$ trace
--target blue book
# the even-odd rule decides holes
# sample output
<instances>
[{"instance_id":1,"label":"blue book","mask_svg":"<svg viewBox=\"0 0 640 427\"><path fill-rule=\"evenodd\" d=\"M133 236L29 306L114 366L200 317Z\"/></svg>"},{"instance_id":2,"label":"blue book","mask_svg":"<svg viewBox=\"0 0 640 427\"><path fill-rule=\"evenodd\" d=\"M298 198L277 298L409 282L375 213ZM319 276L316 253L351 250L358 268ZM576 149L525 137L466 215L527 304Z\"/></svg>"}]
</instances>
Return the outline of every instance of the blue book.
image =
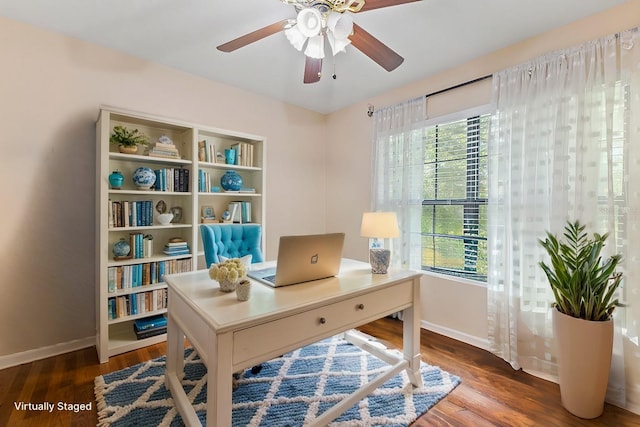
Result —
<instances>
[{"instance_id":1,"label":"blue book","mask_svg":"<svg viewBox=\"0 0 640 427\"><path fill-rule=\"evenodd\" d=\"M163 282L164 281L165 267L165 263L164 261L160 261L159 263L158 261L158 278L159 282Z\"/></svg>"},{"instance_id":2,"label":"blue book","mask_svg":"<svg viewBox=\"0 0 640 427\"><path fill-rule=\"evenodd\" d=\"M130 308L130 315L136 315L138 310L137 309L137 294L131 294L131 298L130 303L131 307Z\"/></svg>"},{"instance_id":3,"label":"blue book","mask_svg":"<svg viewBox=\"0 0 640 427\"><path fill-rule=\"evenodd\" d=\"M159 316L154 316L135 320L134 323L136 330L140 331L149 329L153 328L166 327L167 325L167 318L163 315L157 315Z\"/></svg>"},{"instance_id":4,"label":"blue book","mask_svg":"<svg viewBox=\"0 0 640 427\"><path fill-rule=\"evenodd\" d=\"M150 265L150 283L152 284L157 283L156 270L156 264L155 262L151 262Z\"/></svg>"},{"instance_id":5,"label":"blue book","mask_svg":"<svg viewBox=\"0 0 640 427\"><path fill-rule=\"evenodd\" d=\"M170 251L164 250L163 253L170 256L182 255L186 255L190 253L191 252L187 249L182 249L184 250L174 250Z\"/></svg>"}]
</instances>

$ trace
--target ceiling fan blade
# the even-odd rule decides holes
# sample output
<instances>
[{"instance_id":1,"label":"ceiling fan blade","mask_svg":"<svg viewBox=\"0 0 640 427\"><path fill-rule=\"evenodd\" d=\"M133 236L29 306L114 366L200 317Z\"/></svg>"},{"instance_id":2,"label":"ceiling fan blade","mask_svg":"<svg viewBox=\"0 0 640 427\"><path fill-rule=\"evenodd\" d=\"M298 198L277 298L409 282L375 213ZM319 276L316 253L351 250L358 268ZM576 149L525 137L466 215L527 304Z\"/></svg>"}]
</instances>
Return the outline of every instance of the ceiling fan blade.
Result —
<instances>
[{"instance_id":1,"label":"ceiling fan blade","mask_svg":"<svg viewBox=\"0 0 640 427\"><path fill-rule=\"evenodd\" d=\"M362 12L370 10L382 8L399 5L414 2L422 0L365 0L365 4L360 10L359 12Z\"/></svg>"},{"instance_id":2,"label":"ceiling fan blade","mask_svg":"<svg viewBox=\"0 0 640 427\"><path fill-rule=\"evenodd\" d=\"M314 83L318 82L321 77L322 63L322 59L318 59L305 56L306 60L305 62L304 79L304 84Z\"/></svg>"},{"instance_id":3,"label":"ceiling fan blade","mask_svg":"<svg viewBox=\"0 0 640 427\"><path fill-rule=\"evenodd\" d=\"M353 46L369 57L389 72L397 68L405 59L401 56L356 24L354 22L353 27L353 34L349 37Z\"/></svg>"},{"instance_id":4,"label":"ceiling fan blade","mask_svg":"<svg viewBox=\"0 0 640 427\"><path fill-rule=\"evenodd\" d=\"M224 52L231 52L252 43L284 30L291 20L286 19L281 21L264 27L223 44L217 46L217 49Z\"/></svg>"}]
</instances>

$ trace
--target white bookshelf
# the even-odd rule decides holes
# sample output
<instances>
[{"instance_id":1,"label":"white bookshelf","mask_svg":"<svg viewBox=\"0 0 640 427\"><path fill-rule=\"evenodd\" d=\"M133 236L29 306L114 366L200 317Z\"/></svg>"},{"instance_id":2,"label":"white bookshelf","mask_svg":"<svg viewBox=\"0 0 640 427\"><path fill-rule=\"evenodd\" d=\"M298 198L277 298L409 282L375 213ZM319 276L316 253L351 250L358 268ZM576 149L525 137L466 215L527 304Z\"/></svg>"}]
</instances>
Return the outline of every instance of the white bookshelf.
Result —
<instances>
[{"instance_id":1,"label":"white bookshelf","mask_svg":"<svg viewBox=\"0 0 640 427\"><path fill-rule=\"evenodd\" d=\"M133 320L165 313L166 305L157 303L157 294L166 291L166 284L157 280L153 284L147 277L161 262L166 265L179 264L184 271L205 268L199 227L203 206L210 206L219 220L230 203L237 201L251 204L251 218L244 218L252 223L264 224L265 143L265 138L112 107L102 107L96 125L96 216L96 345L100 363L106 362L112 356L166 340L165 334L138 340L133 329ZM118 125L144 132L153 143L162 135L169 136L179 150L180 158L163 158L146 156L142 147L137 154L123 154L118 152L118 147L109 143L110 131ZM134 170L142 165L155 170L165 168L188 169L188 191L137 190L131 178ZM111 202L136 202L150 201L153 212L153 224L144 226L134 225L118 226L109 222ZM240 144L250 145L251 160L245 160L250 166L226 164L199 158L199 142L206 140L220 152ZM122 238L129 241L131 232L153 237L153 253L147 257L116 260L113 255L113 245ZM199 178L203 176L200 171L207 172L212 188L220 185L220 177L231 168L243 177L243 187L252 187L256 192L247 193L200 191ZM147 273L139 286L109 288L109 269L120 271L138 269ZM156 205L161 199L169 209L176 206L182 209L182 222L165 225L158 224ZM163 254L164 244L176 236L188 242L190 254L170 256ZM133 294L136 300L147 298L150 304L142 304L137 312L127 309L110 314L109 305L114 304L127 307L126 301L131 302ZM110 188L108 177L116 169L124 175L124 182L120 190ZM145 297L146 293L151 293L152 297Z\"/></svg>"}]
</instances>

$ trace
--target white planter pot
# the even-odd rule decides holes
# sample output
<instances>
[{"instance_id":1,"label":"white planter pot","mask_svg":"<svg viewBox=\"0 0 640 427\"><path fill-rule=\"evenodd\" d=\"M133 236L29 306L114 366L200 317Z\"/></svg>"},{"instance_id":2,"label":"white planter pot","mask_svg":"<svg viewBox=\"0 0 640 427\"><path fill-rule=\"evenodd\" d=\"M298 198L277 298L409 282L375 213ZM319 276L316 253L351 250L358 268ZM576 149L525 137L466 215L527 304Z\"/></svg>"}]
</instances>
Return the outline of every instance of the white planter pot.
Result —
<instances>
[{"instance_id":1,"label":"white planter pot","mask_svg":"<svg viewBox=\"0 0 640 427\"><path fill-rule=\"evenodd\" d=\"M572 317L561 313L554 307L552 315L554 338L557 350L558 370L562 404L571 413L581 418L590 419L600 416L603 412L612 356L613 337L614 329L613 320L603 321L589 321Z\"/></svg>"}]
</instances>

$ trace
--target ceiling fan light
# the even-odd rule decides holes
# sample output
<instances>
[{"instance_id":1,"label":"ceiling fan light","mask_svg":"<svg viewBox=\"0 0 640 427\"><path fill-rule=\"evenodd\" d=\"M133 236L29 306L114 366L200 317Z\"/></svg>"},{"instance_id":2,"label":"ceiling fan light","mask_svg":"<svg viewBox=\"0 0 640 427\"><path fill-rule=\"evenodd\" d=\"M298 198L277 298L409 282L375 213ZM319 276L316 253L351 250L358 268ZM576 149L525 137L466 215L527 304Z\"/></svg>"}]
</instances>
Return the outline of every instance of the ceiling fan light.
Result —
<instances>
[{"instance_id":1,"label":"ceiling fan light","mask_svg":"<svg viewBox=\"0 0 640 427\"><path fill-rule=\"evenodd\" d=\"M329 42L332 52L334 56L340 52L345 52L345 47L351 44L351 40L347 38L345 39L338 39L330 32L327 33L327 38Z\"/></svg>"},{"instance_id":2,"label":"ceiling fan light","mask_svg":"<svg viewBox=\"0 0 640 427\"><path fill-rule=\"evenodd\" d=\"M317 9L311 8L304 8L298 13L297 18L297 26L300 32L307 37L313 37L318 35L322 29L323 21L321 13Z\"/></svg>"},{"instance_id":3,"label":"ceiling fan light","mask_svg":"<svg viewBox=\"0 0 640 427\"><path fill-rule=\"evenodd\" d=\"M327 19L327 26L334 35L336 39L345 39L352 34L353 30L353 19L351 15L344 13L337 13L333 12L335 13L331 13Z\"/></svg>"},{"instance_id":4,"label":"ceiling fan light","mask_svg":"<svg viewBox=\"0 0 640 427\"><path fill-rule=\"evenodd\" d=\"M321 59L324 58L324 39L323 35L319 35L309 38L305 52L304 52L306 56L317 59Z\"/></svg>"},{"instance_id":5,"label":"ceiling fan light","mask_svg":"<svg viewBox=\"0 0 640 427\"><path fill-rule=\"evenodd\" d=\"M301 33L297 25L294 26L285 30L285 34L287 38L291 45L299 51L301 51L305 42L306 42L307 38L304 34Z\"/></svg>"}]
</instances>

